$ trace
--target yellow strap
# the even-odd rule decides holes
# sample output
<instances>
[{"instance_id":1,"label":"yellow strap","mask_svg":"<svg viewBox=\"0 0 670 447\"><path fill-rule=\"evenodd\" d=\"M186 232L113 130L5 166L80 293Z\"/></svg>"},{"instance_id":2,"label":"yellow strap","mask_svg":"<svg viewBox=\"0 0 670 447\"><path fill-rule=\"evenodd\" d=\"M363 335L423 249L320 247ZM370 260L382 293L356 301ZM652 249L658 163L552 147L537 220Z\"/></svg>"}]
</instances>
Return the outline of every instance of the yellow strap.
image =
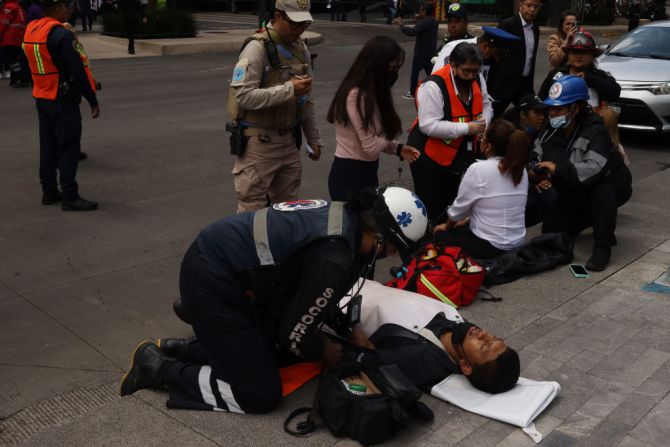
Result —
<instances>
[{"instance_id":1,"label":"yellow strap","mask_svg":"<svg viewBox=\"0 0 670 447\"><path fill-rule=\"evenodd\" d=\"M457 309L459 307L455 304L445 295L438 289L421 273L420 278L421 283L425 285L433 294L443 302Z\"/></svg>"}]
</instances>

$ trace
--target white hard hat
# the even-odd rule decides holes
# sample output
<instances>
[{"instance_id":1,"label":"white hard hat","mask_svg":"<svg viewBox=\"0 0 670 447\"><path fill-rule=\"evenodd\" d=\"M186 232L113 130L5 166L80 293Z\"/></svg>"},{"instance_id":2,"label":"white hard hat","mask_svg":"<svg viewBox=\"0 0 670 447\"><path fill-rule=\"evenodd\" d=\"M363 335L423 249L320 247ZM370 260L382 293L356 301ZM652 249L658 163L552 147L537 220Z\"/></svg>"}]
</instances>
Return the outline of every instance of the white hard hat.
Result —
<instances>
[{"instance_id":1,"label":"white hard hat","mask_svg":"<svg viewBox=\"0 0 670 447\"><path fill-rule=\"evenodd\" d=\"M422 239L426 232L428 224L427 211L425 205L413 192L401 187L387 187L378 189L379 198L384 200L377 200L374 206L374 213L377 224L385 235L389 238L405 262L408 262L419 247L418 242Z\"/></svg>"}]
</instances>

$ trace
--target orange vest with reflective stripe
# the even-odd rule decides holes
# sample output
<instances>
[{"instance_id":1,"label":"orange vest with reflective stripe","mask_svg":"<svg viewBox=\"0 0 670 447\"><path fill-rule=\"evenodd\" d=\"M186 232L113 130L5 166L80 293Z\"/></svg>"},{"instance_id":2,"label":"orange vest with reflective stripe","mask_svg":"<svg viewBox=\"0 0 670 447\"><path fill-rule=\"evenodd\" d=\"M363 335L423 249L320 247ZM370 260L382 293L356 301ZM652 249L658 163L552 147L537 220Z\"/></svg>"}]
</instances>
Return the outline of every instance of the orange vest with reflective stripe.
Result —
<instances>
[{"instance_id":1,"label":"orange vest with reflective stripe","mask_svg":"<svg viewBox=\"0 0 670 447\"><path fill-rule=\"evenodd\" d=\"M55 100L58 94L59 72L47 48L47 40L50 32L56 26L63 26L60 22L50 17L45 17L38 20L32 21L28 26L24 37L24 41L22 46L28 60L33 81L33 97L43 99ZM92 75L88 67L88 60L82 48L80 49L81 45L75 42L75 48L78 52L84 64L84 68L92 88L95 92L95 83Z\"/></svg>"},{"instance_id":2,"label":"orange vest with reflective stripe","mask_svg":"<svg viewBox=\"0 0 670 447\"><path fill-rule=\"evenodd\" d=\"M472 83L472 90L471 111L468 110L458 96L453 84L451 77L451 69L449 64L432 74L443 79L448 92L449 98L443 98L445 102L449 101L451 116L444 116L443 120L461 123L467 123L471 121L481 119L483 110L483 98L480 86L476 81ZM437 164L447 167L451 165L458 152L464 140L465 136L452 139L441 139L428 136L422 152ZM418 117L413 124L412 128L418 124Z\"/></svg>"}]
</instances>

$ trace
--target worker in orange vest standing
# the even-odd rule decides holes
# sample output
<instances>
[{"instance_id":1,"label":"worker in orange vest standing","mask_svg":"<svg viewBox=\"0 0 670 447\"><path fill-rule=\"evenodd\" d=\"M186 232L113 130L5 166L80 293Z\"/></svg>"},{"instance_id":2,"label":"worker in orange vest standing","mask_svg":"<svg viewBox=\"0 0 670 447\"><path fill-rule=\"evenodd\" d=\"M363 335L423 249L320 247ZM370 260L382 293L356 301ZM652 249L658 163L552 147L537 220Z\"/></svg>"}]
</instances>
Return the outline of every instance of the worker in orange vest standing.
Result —
<instances>
[{"instance_id":1,"label":"worker in orange vest standing","mask_svg":"<svg viewBox=\"0 0 670 447\"><path fill-rule=\"evenodd\" d=\"M482 134L492 115L492 109L485 82L480 73L482 55L476 45L464 42L456 46L450 55L450 63L433 73L417 90L416 102L418 115L410 130L407 144L417 148L422 154L416 162L410 165L416 193L426 206L429 218L434 225L446 209L457 196L461 176L475 159L478 152L478 136Z\"/></svg>"},{"instance_id":2,"label":"worker in orange vest standing","mask_svg":"<svg viewBox=\"0 0 670 447\"><path fill-rule=\"evenodd\" d=\"M61 202L61 209L71 211L87 211L97 209L97 202L86 200L79 195L77 183L75 179L79 160L82 125L79 105L83 96L91 106L91 115L93 119L99 117L100 111L96 95L96 84L90 71L76 47L73 34L62 25L70 16L72 9L72 2L68 0L44 0L45 17L29 23L24 37L23 48L28 60L33 81L33 96L36 101L39 123L40 147L40 165L39 174L43 192L42 205L49 205ZM60 191L57 185L60 180Z\"/></svg>"}]
</instances>

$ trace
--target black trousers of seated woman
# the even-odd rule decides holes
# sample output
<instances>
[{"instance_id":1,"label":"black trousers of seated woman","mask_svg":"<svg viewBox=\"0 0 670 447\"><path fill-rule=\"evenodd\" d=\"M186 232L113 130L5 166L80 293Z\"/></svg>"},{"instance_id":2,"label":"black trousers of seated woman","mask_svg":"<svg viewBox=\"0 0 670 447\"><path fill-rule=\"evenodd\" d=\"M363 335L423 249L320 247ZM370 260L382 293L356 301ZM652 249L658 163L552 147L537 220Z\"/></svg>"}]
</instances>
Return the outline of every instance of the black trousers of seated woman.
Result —
<instances>
[{"instance_id":1,"label":"black trousers of seated woman","mask_svg":"<svg viewBox=\"0 0 670 447\"><path fill-rule=\"evenodd\" d=\"M456 246L462 248L465 253L478 260L486 260L495 258L507 252L497 248L488 241L477 236L471 231L469 227L463 227L446 231L441 231L434 234L434 242L439 245L448 246Z\"/></svg>"}]
</instances>

